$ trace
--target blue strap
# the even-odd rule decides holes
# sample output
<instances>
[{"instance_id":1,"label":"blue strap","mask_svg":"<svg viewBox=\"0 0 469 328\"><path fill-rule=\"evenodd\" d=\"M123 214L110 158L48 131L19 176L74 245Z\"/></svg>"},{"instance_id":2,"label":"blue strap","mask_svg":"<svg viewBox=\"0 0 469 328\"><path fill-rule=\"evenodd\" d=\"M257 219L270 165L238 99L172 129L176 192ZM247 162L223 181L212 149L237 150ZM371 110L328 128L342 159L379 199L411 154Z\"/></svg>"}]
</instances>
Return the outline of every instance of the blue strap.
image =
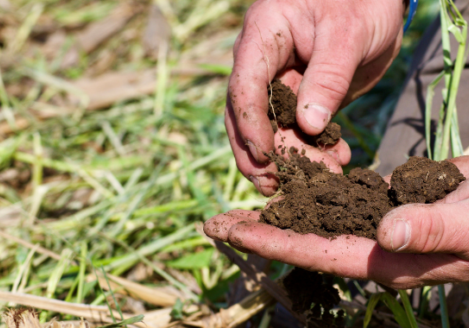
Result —
<instances>
[{"instance_id":1,"label":"blue strap","mask_svg":"<svg viewBox=\"0 0 469 328\"><path fill-rule=\"evenodd\" d=\"M417 8L418 4L418 0L410 0L409 14L405 25L404 28L404 32L406 32L410 25L416 13Z\"/></svg>"}]
</instances>

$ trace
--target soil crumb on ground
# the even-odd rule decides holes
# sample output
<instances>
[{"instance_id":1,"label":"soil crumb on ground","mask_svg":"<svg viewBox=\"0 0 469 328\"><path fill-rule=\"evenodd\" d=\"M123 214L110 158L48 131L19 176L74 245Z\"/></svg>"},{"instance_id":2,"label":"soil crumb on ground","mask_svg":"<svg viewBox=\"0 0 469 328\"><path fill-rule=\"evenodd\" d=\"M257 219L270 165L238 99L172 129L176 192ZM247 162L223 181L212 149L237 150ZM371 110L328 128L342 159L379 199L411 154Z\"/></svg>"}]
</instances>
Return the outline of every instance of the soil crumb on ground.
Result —
<instances>
[{"instance_id":1,"label":"soil crumb on ground","mask_svg":"<svg viewBox=\"0 0 469 328\"><path fill-rule=\"evenodd\" d=\"M346 176L330 172L323 163L312 162L306 157L299 155L296 149L292 147L289 151L289 160L277 155L269 155L279 168L277 175L280 181L280 189L283 197L280 201L272 203L261 212L261 222L273 225L283 229L289 229L302 234L310 233L329 238L345 234L351 234L376 240L376 233L379 223L386 213L404 202L432 202L442 198L447 194L455 189L464 178L455 165L449 162L436 162L423 158L414 158L402 166L397 168L391 180L392 189L389 191L389 185L375 172L367 169L355 168Z\"/></svg>"},{"instance_id":2,"label":"soil crumb on ground","mask_svg":"<svg viewBox=\"0 0 469 328\"><path fill-rule=\"evenodd\" d=\"M345 323L343 310L339 310L336 318L331 311L340 301L338 290L332 286L333 276L325 274L320 274L316 272L312 272L299 268L294 268L287 277L283 279L283 284L292 303L292 307L293 311L302 314L306 312L308 327L343 327Z\"/></svg>"},{"instance_id":3,"label":"soil crumb on ground","mask_svg":"<svg viewBox=\"0 0 469 328\"><path fill-rule=\"evenodd\" d=\"M465 178L460 172L456 165L448 161L437 162L423 157L411 157L408 162L394 170L391 179L391 194L395 202L400 205L411 203L432 203L443 198L449 193L455 190L458 186Z\"/></svg>"},{"instance_id":4,"label":"soil crumb on ground","mask_svg":"<svg viewBox=\"0 0 469 328\"><path fill-rule=\"evenodd\" d=\"M270 98L271 107L269 103L268 115L274 132L278 132L278 127L285 128L293 128L297 127L296 115L297 97L294 93L291 88L283 84L279 79L274 79L268 89L268 94ZM341 127L336 123L330 122L322 133L317 136L312 138L308 136L307 140L310 140L317 145L333 145L337 143L341 137Z\"/></svg>"}]
</instances>

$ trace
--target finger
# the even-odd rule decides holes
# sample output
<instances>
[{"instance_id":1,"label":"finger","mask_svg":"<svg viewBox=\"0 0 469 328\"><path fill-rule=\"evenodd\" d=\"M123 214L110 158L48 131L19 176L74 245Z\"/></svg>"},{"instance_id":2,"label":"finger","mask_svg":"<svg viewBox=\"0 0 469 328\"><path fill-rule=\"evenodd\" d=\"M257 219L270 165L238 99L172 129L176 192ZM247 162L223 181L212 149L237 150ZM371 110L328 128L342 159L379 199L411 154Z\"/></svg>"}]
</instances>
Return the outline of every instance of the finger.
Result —
<instances>
[{"instance_id":1,"label":"finger","mask_svg":"<svg viewBox=\"0 0 469 328\"><path fill-rule=\"evenodd\" d=\"M236 224L248 220L252 220L259 221L260 212L243 210L233 210L226 213L217 215L210 219L204 223L204 231L207 235L213 239L225 242L228 240L228 232L231 227Z\"/></svg>"},{"instance_id":2,"label":"finger","mask_svg":"<svg viewBox=\"0 0 469 328\"><path fill-rule=\"evenodd\" d=\"M456 165L460 171L465 177L469 179L469 156L460 156L460 157L449 159L449 161Z\"/></svg>"},{"instance_id":3,"label":"finger","mask_svg":"<svg viewBox=\"0 0 469 328\"><path fill-rule=\"evenodd\" d=\"M449 253L456 254L464 259L469 259L469 240L468 236L469 226L469 221L466 216L469 210L469 200L465 200L457 203L445 204L415 204L402 206L395 209L386 215L382 220L378 228L377 240L379 244L383 249L394 252L417 253Z\"/></svg>"},{"instance_id":4,"label":"finger","mask_svg":"<svg viewBox=\"0 0 469 328\"><path fill-rule=\"evenodd\" d=\"M391 179L391 175L386 175L388 176L383 177L383 180L387 183L388 183L390 187Z\"/></svg>"},{"instance_id":5,"label":"finger","mask_svg":"<svg viewBox=\"0 0 469 328\"><path fill-rule=\"evenodd\" d=\"M237 45L233 69L228 88L239 132L242 138L248 145L251 153L257 162L267 162L267 157L263 154L273 150L273 131L267 115L268 107L268 85L278 72L292 65L294 61L292 36L288 29L289 25L281 10L274 10L266 1L260 1L251 7L246 16L241 39ZM279 27L272 31L272 21Z\"/></svg>"},{"instance_id":6,"label":"finger","mask_svg":"<svg viewBox=\"0 0 469 328\"><path fill-rule=\"evenodd\" d=\"M361 62L354 75L348 92L340 107L342 108L369 91L379 82L391 65L393 61L397 56L399 52L403 34L403 30L401 28L398 36L380 56L366 63Z\"/></svg>"},{"instance_id":7,"label":"finger","mask_svg":"<svg viewBox=\"0 0 469 328\"><path fill-rule=\"evenodd\" d=\"M447 203L445 204L456 203L462 201L469 198L469 183L467 182L462 182L455 191L454 191L450 193L444 198L436 202L437 203Z\"/></svg>"},{"instance_id":8,"label":"finger","mask_svg":"<svg viewBox=\"0 0 469 328\"><path fill-rule=\"evenodd\" d=\"M270 196L274 194L278 187L278 182L273 173L278 171L275 163L259 164L253 157L250 152L248 147L244 143L237 129L235 122L234 114L228 105L225 112L225 124L232 149L236 160L237 166L241 173L253 183L259 192L266 196Z\"/></svg>"},{"instance_id":9,"label":"finger","mask_svg":"<svg viewBox=\"0 0 469 328\"><path fill-rule=\"evenodd\" d=\"M318 29L312 56L299 89L297 111L297 120L300 127L304 132L310 135L316 135L322 132L343 101L349 89L353 76L363 56L361 43L355 41L359 39L359 29L331 21L322 23Z\"/></svg>"},{"instance_id":10,"label":"finger","mask_svg":"<svg viewBox=\"0 0 469 328\"><path fill-rule=\"evenodd\" d=\"M282 230L272 226L252 221L244 221L231 227L228 234L228 242L234 247L247 250L268 259L276 260L313 271L318 271L356 279L370 279L382 283L387 286L400 289L417 287L425 284L429 285L459 279L465 274L465 280L469 279L467 274L469 266L466 262L451 255L429 255L397 254L383 251L374 240L353 236L339 236L335 239L331 240L312 234L301 235L289 230Z\"/></svg>"}]
</instances>

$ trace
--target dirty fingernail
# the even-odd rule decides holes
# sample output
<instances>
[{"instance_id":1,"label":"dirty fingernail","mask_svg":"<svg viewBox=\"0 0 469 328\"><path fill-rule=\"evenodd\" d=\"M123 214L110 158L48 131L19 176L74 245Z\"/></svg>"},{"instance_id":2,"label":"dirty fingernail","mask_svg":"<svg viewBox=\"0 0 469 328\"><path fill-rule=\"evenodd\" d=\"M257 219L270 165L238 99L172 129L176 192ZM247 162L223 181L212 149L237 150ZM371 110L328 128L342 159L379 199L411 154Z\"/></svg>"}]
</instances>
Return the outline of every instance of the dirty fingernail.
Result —
<instances>
[{"instance_id":1,"label":"dirty fingernail","mask_svg":"<svg viewBox=\"0 0 469 328\"><path fill-rule=\"evenodd\" d=\"M257 162L258 158L258 155L256 146L250 141L248 140L246 143L248 146L252 155L256 160Z\"/></svg>"},{"instance_id":2,"label":"dirty fingernail","mask_svg":"<svg viewBox=\"0 0 469 328\"><path fill-rule=\"evenodd\" d=\"M326 108L316 104L306 104L303 110L304 116L309 125L314 128L318 129L322 131L326 126L329 122L331 117L331 111Z\"/></svg>"},{"instance_id":3,"label":"dirty fingernail","mask_svg":"<svg viewBox=\"0 0 469 328\"><path fill-rule=\"evenodd\" d=\"M262 188L258 179L255 177L251 175L249 178L249 179L261 193L263 193Z\"/></svg>"},{"instance_id":4,"label":"dirty fingernail","mask_svg":"<svg viewBox=\"0 0 469 328\"><path fill-rule=\"evenodd\" d=\"M330 150L326 152L331 156L339 163L340 163L340 159L338 153L336 152L338 151Z\"/></svg>"},{"instance_id":5,"label":"dirty fingernail","mask_svg":"<svg viewBox=\"0 0 469 328\"><path fill-rule=\"evenodd\" d=\"M391 237L391 249L396 252L404 249L408 244L410 239L411 233L411 228L409 224L405 220L399 219L395 219L393 223L393 229Z\"/></svg>"}]
</instances>

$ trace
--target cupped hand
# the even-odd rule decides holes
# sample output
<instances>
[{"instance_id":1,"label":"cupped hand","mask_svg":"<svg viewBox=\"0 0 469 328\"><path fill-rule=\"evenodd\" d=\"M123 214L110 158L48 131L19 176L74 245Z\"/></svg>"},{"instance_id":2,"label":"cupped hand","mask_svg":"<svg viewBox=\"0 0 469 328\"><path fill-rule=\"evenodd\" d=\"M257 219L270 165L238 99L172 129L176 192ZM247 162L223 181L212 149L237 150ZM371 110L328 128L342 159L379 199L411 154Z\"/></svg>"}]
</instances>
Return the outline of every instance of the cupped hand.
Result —
<instances>
[{"instance_id":1,"label":"cupped hand","mask_svg":"<svg viewBox=\"0 0 469 328\"><path fill-rule=\"evenodd\" d=\"M444 283L469 281L469 182L465 181L453 192L443 199L433 204L410 204L394 209L383 218L378 228L377 241L349 235L330 240L313 234L300 235L290 230L284 230L258 222L260 212L236 210L216 216L205 223L204 230L209 237L229 243L241 251L254 253L266 258L280 261L309 270L329 273L339 276L376 281L392 288L403 289ZM469 155L451 160L469 179Z\"/></svg>"},{"instance_id":2,"label":"cupped hand","mask_svg":"<svg viewBox=\"0 0 469 328\"><path fill-rule=\"evenodd\" d=\"M269 172L276 172L276 166L270 163L265 154L287 143L299 148L306 143L298 131L281 131L274 135L268 116L268 84L275 77L279 77L298 94L297 119L299 128L308 135L317 135L322 131L337 110L371 89L383 75L399 51L402 37L402 18L405 7L402 0L380 0L376 1L346 0L329 1L317 0L259 0L251 6L246 15L243 29L234 46L234 68L229 83L226 112L226 125L239 170L265 195L272 195L277 187L277 182ZM340 165L346 165L350 159L350 150L343 140L340 145L328 152L311 150L307 155L313 161L323 161L331 165L332 172L341 172Z\"/></svg>"}]
</instances>

